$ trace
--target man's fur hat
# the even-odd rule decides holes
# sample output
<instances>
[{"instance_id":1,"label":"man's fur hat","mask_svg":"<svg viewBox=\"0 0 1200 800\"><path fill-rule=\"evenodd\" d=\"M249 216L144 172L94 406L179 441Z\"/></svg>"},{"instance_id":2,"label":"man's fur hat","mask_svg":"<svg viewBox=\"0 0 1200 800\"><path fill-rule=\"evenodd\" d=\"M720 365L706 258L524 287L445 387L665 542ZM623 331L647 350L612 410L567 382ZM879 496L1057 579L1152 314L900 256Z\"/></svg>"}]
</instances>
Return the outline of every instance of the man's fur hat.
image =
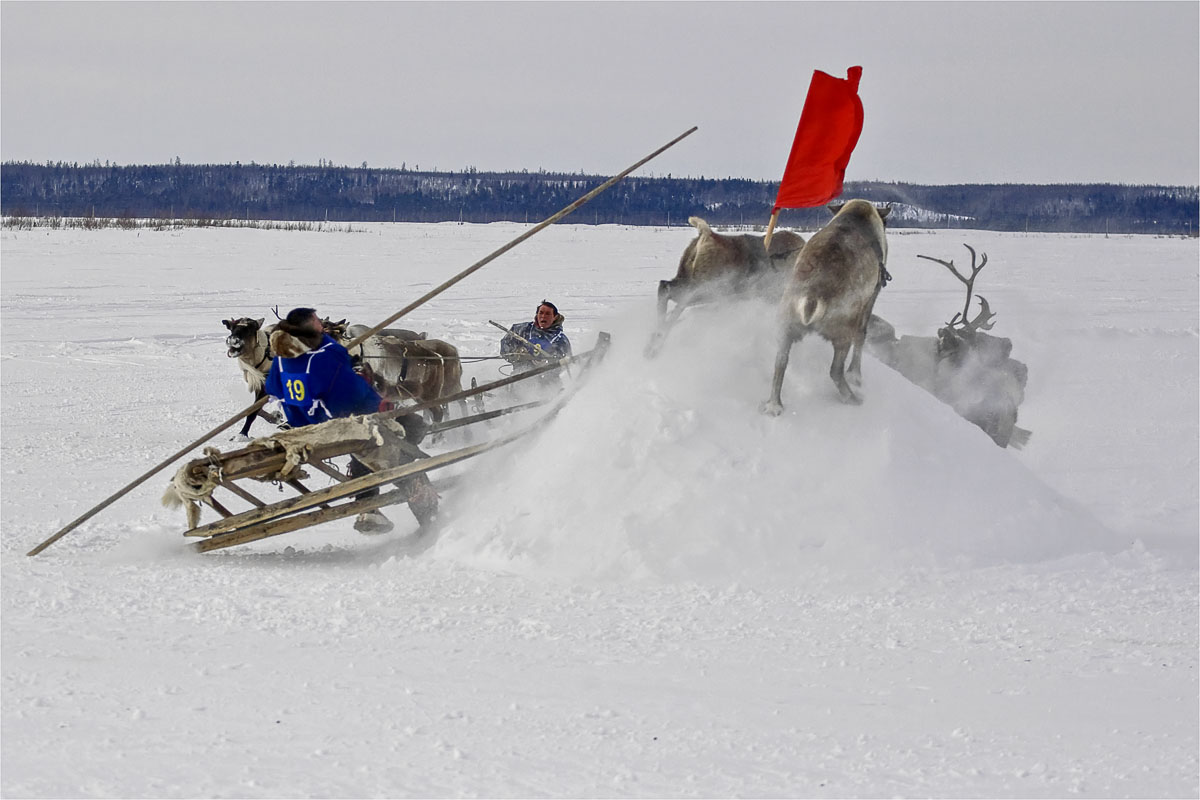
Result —
<instances>
[{"instance_id":1,"label":"man's fur hat","mask_svg":"<svg viewBox=\"0 0 1200 800\"><path fill-rule=\"evenodd\" d=\"M287 358L294 358L302 355L321 346L324 336L307 325L297 325L281 320L277 325L275 331L271 334L270 341L271 350L275 355Z\"/></svg>"}]
</instances>

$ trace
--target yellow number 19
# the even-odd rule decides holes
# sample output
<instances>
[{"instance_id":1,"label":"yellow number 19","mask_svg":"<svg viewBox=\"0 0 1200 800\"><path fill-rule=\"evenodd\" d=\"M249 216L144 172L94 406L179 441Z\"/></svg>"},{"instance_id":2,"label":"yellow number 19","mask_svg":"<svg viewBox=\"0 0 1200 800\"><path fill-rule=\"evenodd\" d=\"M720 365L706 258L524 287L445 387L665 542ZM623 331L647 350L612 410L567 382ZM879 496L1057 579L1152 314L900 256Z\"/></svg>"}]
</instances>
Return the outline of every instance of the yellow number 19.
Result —
<instances>
[{"instance_id":1,"label":"yellow number 19","mask_svg":"<svg viewBox=\"0 0 1200 800\"><path fill-rule=\"evenodd\" d=\"M296 401L300 401L304 400L305 394L305 387L303 381L299 380L288 380L286 386L288 392L292 400Z\"/></svg>"}]
</instances>

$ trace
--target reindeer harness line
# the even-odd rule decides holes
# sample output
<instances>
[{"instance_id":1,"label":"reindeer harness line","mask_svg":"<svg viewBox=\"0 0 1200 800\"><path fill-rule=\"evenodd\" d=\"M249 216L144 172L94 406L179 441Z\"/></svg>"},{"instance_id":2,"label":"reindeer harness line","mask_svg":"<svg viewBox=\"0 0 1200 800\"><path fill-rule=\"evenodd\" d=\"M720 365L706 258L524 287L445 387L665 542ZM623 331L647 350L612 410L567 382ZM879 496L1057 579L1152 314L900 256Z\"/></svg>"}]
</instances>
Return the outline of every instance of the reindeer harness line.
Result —
<instances>
[{"instance_id":1,"label":"reindeer harness line","mask_svg":"<svg viewBox=\"0 0 1200 800\"><path fill-rule=\"evenodd\" d=\"M554 223L562 219L610 188L639 168L695 132L698 128L693 126L574 201L532 228L486 256L384 320L351 342L348 347L357 345L369 335L381 330L430 300ZM266 404L267 398L263 397L198 438L178 450L72 521L28 552L27 556L36 556L71 531L177 460L248 415L256 413Z\"/></svg>"}]
</instances>

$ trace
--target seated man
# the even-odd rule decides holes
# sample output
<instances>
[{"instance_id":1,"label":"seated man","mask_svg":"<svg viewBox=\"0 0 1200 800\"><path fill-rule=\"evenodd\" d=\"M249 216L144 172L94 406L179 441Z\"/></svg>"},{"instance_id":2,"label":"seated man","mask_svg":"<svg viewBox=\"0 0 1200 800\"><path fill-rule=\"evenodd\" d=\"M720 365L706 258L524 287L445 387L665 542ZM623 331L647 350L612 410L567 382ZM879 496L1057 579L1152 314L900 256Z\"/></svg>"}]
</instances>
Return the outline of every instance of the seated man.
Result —
<instances>
[{"instance_id":1,"label":"seated man","mask_svg":"<svg viewBox=\"0 0 1200 800\"><path fill-rule=\"evenodd\" d=\"M265 382L265 393L281 400L288 423L294 428L358 414L370 414L381 410L381 398L365 379L353 371L348 351L324 331L320 318L312 308L296 308L280 321L270 338L271 351L275 356ZM353 524L357 531L382 534L392 529L392 523L378 509L361 513ZM371 474L371 469L351 455L348 473L351 478ZM422 474L423 481L414 481L412 489L427 505L429 492L424 491L428 478ZM422 524L433 516L428 508L417 508L410 501L410 506ZM378 495L378 488L356 495L356 500Z\"/></svg>"},{"instance_id":2,"label":"seated man","mask_svg":"<svg viewBox=\"0 0 1200 800\"><path fill-rule=\"evenodd\" d=\"M522 373L572 355L571 345L562 327L564 317L553 303L544 300L537 308L533 321L512 325L509 334L505 335L500 344L501 355L515 367L515 371Z\"/></svg>"}]
</instances>

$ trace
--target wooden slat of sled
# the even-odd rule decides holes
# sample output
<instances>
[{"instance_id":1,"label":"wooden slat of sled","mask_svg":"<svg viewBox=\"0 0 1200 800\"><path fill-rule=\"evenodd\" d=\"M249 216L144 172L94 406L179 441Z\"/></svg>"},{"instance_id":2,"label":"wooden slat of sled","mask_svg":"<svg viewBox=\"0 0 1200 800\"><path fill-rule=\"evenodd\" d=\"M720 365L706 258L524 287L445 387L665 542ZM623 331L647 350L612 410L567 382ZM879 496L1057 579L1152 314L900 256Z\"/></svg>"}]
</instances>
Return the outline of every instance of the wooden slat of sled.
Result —
<instances>
[{"instance_id":1,"label":"wooden slat of sled","mask_svg":"<svg viewBox=\"0 0 1200 800\"><path fill-rule=\"evenodd\" d=\"M228 532L213 536L194 545L199 552L206 552L256 541L358 514L362 512L406 502L409 494L404 490L394 490L371 497L288 517L253 524Z\"/></svg>"},{"instance_id":2,"label":"wooden slat of sled","mask_svg":"<svg viewBox=\"0 0 1200 800\"><path fill-rule=\"evenodd\" d=\"M260 448L244 448L222 455L221 460L223 477L229 480L272 475L278 473L285 463L287 453ZM326 444L313 448L307 463L355 453L362 448L363 441L351 441Z\"/></svg>"},{"instance_id":3,"label":"wooden slat of sled","mask_svg":"<svg viewBox=\"0 0 1200 800\"><path fill-rule=\"evenodd\" d=\"M513 406L480 413L470 416L452 419L431 425L429 429L430 434L442 432L501 417L510 414L543 406L549 405L552 400L538 400Z\"/></svg>"},{"instance_id":4,"label":"wooden slat of sled","mask_svg":"<svg viewBox=\"0 0 1200 800\"><path fill-rule=\"evenodd\" d=\"M205 503L218 512L222 517L227 518L233 516L233 513L217 500L210 495L201 499Z\"/></svg>"},{"instance_id":5,"label":"wooden slat of sled","mask_svg":"<svg viewBox=\"0 0 1200 800\"><path fill-rule=\"evenodd\" d=\"M350 479L345 475L325 462L320 460L313 460L305 463L315 468L336 481L340 483Z\"/></svg>"},{"instance_id":6,"label":"wooden slat of sled","mask_svg":"<svg viewBox=\"0 0 1200 800\"><path fill-rule=\"evenodd\" d=\"M275 536L382 507L404 503L408 500L405 492L399 489L372 497L354 501L331 509L311 512L249 526L230 532L213 536L194 545L199 552L208 552ZM440 492L453 488L459 480L459 476L450 476L435 482L435 489Z\"/></svg>"},{"instance_id":7,"label":"wooden slat of sled","mask_svg":"<svg viewBox=\"0 0 1200 800\"><path fill-rule=\"evenodd\" d=\"M236 495L257 508L263 508L266 504L255 496L232 481L222 480L219 484L227 490Z\"/></svg>"},{"instance_id":8,"label":"wooden slat of sled","mask_svg":"<svg viewBox=\"0 0 1200 800\"><path fill-rule=\"evenodd\" d=\"M302 495L310 495L312 491L306 487L299 479L294 478L284 481ZM330 508L326 504L321 504L321 508Z\"/></svg>"}]
</instances>

